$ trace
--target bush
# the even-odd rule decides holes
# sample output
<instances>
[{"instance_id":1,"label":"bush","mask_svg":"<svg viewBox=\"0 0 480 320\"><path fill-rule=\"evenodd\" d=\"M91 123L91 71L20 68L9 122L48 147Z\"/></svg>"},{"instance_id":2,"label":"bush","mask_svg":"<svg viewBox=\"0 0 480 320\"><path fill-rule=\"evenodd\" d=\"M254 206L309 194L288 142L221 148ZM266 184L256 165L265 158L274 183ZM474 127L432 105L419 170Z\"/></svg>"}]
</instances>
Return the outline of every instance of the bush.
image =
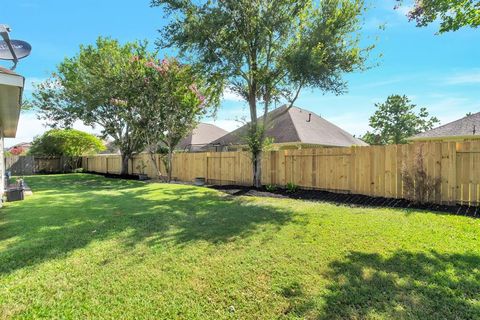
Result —
<instances>
[{"instance_id":1,"label":"bush","mask_svg":"<svg viewBox=\"0 0 480 320\"><path fill-rule=\"evenodd\" d=\"M441 178L437 177L432 177L428 175L424 166L424 159L423 148L421 145L416 152L413 161L413 166L411 170L409 170L405 163L402 169L402 178L404 189L404 195L406 199L423 204L428 202L440 186L441 182Z\"/></svg>"},{"instance_id":2,"label":"bush","mask_svg":"<svg viewBox=\"0 0 480 320\"><path fill-rule=\"evenodd\" d=\"M294 193L297 191L298 191L298 186L291 182L289 182L288 184L287 182L286 189L288 193Z\"/></svg>"},{"instance_id":3,"label":"bush","mask_svg":"<svg viewBox=\"0 0 480 320\"><path fill-rule=\"evenodd\" d=\"M268 192L273 192L277 191L278 188L277 185L271 184L267 185L265 187Z\"/></svg>"},{"instance_id":4,"label":"bush","mask_svg":"<svg viewBox=\"0 0 480 320\"><path fill-rule=\"evenodd\" d=\"M75 173L83 173L85 172L84 168L75 168L77 169L73 169L72 172Z\"/></svg>"}]
</instances>

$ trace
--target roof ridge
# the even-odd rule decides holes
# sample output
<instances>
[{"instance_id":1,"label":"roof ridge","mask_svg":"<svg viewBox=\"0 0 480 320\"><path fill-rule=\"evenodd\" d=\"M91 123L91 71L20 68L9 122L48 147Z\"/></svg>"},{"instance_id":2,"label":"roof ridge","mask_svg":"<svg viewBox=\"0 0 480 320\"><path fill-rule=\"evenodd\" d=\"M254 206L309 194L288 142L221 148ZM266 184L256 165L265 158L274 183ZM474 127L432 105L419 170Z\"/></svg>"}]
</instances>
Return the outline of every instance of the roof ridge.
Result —
<instances>
[{"instance_id":1,"label":"roof ridge","mask_svg":"<svg viewBox=\"0 0 480 320\"><path fill-rule=\"evenodd\" d=\"M297 141L302 141L298 130L297 127L296 123L293 119L290 112L291 111L294 106L292 106L292 108L288 109L288 112L287 112L291 122L295 131L295 133L297 137Z\"/></svg>"},{"instance_id":2,"label":"roof ridge","mask_svg":"<svg viewBox=\"0 0 480 320\"><path fill-rule=\"evenodd\" d=\"M478 112L473 114L465 116L461 118L447 123L431 129L414 135L413 137L416 137L425 134L429 132L436 131L445 127L453 125L462 121L468 118L475 116L480 115L480 112Z\"/></svg>"}]
</instances>

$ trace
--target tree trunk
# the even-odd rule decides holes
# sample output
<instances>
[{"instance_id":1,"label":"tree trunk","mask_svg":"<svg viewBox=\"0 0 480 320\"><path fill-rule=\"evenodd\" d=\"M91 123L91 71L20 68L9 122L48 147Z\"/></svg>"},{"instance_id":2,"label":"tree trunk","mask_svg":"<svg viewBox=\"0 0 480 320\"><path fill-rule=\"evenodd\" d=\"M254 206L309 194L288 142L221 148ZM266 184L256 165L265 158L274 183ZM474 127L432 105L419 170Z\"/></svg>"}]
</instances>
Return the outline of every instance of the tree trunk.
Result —
<instances>
[{"instance_id":1,"label":"tree trunk","mask_svg":"<svg viewBox=\"0 0 480 320\"><path fill-rule=\"evenodd\" d=\"M261 151L251 155L253 155L252 163L253 165L253 184L256 188L260 188L262 184L261 179L261 174L262 170L261 165L262 153Z\"/></svg>"},{"instance_id":2,"label":"tree trunk","mask_svg":"<svg viewBox=\"0 0 480 320\"><path fill-rule=\"evenodd\" d=\"M121 156L122 160L121 165L121 170L120 174L123 175L128 175L128 167L130 156L131 155L123 154Z\"/></svg>"},{"instance_id":3,"label":"tree trunk","mask_svg":"<svg viewBox=\"0 0 480 320\"><path fill-rule=\"evenodd\" d=\"M156 153L150 152L149 151L151 161L152 161L154 167L157 175L158 180L159 179L161 178L161 174L157 159Z\"/></svg>"},{"instance_id":4,"label":"tree trunk","mask_svg":"<svg viewBox=\"0 0 480 320\"><path fill-rule=\"evenodd\" d=\"M252 48L252 50L250 53L250 66L252 75L249 81L249 85L248 100L250 112L251 122L251 130L250 134L255 134L256 136L258 131L257 106L257 91L258 87L257 74L258 69L257 60L257 48ZM262 149L258 150L258 143L256 147L250 150L252 154L253 178L253 185L256 187L261 187L261 153Z\"/></svg>"}]
</instances>

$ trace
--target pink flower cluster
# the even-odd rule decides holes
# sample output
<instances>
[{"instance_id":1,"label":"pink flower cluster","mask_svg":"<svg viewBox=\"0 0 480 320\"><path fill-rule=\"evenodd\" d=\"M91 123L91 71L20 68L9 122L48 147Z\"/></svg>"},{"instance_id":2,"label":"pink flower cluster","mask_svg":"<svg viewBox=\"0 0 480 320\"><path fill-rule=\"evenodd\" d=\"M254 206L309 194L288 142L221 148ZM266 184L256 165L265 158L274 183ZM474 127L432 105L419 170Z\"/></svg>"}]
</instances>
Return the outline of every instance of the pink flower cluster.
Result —
<instances>
[{"instance_id":1,"label":"pink flower cluster","mask_svg":"<svg viewBox=\"0 0 480 320\"><path fill-rule=\"evenodd\" d=\"M162 61L158 63L158 64L153 61L149 61L144 64L148 67L153 68L157 71L163 75L168 71L170 64L170 63L167 59L163 59Z\"/></svg>"}]
</instances>

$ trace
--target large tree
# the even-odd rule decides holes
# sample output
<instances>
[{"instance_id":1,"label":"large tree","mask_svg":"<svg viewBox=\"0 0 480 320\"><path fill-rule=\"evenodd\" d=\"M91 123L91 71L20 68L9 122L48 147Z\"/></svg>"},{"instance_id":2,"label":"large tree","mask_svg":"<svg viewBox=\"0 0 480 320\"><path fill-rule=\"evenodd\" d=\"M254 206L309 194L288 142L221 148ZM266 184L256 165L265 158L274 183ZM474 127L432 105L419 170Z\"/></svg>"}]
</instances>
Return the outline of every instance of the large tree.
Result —
<instances>
[{"instance_id":1,"label":"large tree","mask_svg":"<svg viewBox=\"0 0 480 320\"><path fill-rule=\"evenodd\" d=\"M116 40L100 37L94 45L81 46L79 54L72 58L67 58L57 66L57 70L50 79L37 86L32 104L39 110L40 118L47 120L52 127L70 127L77 120L81 120L87 125L98 126L102 127L105 136L110 136L122 154L122 174L128 173L128 161L134 154L143 150L144 146L144 140L140 138L142 126L140 125L138 116L141 105L136 98L142 85L137 80L139 71L132 62L135 57L149 58L156 55L148 52L146 43L135 42L122 45Z\"/></svg>"},{"instance_id":2,"label":"large tree","mask_svg":"<svg viewBox=\"0 0 480 320\"><path fill-rule=\"evenodd\" d=\"M370 118L369 125L373 128L373 132L367 132L363 138L368 143L377 145L394 144L402 144L407 143L407 138L424 131L432 129L435 124L440 123L436 117L431 117L425 108L420 108L418 113L414 112L417 106L411 102L407 96L395 95L390 95L384 103L379 103L375 104L376 110L374 114Z\"/></svg>"},{"instance_id":3,"label":"large tree","mask_svg":"<svg viewBox=\"0 0 480 320\"><path fill-rule=\"evenodd\" d=\"M477 28L480 24L480 0L414 0L413 6L407 15L410 21L416 21L418 27L422 27L426 26L437 20L440 21L439 33L443 33L451 31L455 31L463 27ZM406 0L397 0L401 6L401 4L405 4Z\"/></svg>"},{"instance_id":4,"label":"large tree","mask_svg":"<svg viewBox=\"0 0 480 320\"><path fill-rule=\"evenodd\" d=\"M167 171L167 180L171 182L173 166L172 160L173 152L178 143L196 127L201 116L205 115L209 108L218 106L218 91L207 83L201 76L195 73L191 66L182 64L177 59L167 58L161 61L147 60L139 58L134 62L139 69L143 69L143 79L137 79L145 85L135 98L141 100L137 103L142 105L139 115L142 119L143 133L142 137L145 141L153 163L157 170L157 174L160 175L156 159L156 153L166 147L167 155L166 167Z\"/></svg>"},{"instance_id":5,"label":"large tree","mask_svg":"<svg viewBox=\"0 0 480 320\"><path fill-rule=\"evenodd\" d=\"M162 30L158 45L162 47L174 46L209 78L225 84L231 90L239 94L248 102L250 114L249 141L256 140L250 143L254 176L253 183L259 187L261 183L261 154L265 140L265 128L275 119L267 118L267 113L276 106L286 104L285 112L293 106L302 89L310 87L340 94L346 90L346 83L342 77L343 74L364 68L368 53L373 46L361 47L359 33L361 26L361 15L365 9L363 0L239 0L205 1L152 0L152 6L161 6L172 19Z\"/></svg>"}]
</instances>

